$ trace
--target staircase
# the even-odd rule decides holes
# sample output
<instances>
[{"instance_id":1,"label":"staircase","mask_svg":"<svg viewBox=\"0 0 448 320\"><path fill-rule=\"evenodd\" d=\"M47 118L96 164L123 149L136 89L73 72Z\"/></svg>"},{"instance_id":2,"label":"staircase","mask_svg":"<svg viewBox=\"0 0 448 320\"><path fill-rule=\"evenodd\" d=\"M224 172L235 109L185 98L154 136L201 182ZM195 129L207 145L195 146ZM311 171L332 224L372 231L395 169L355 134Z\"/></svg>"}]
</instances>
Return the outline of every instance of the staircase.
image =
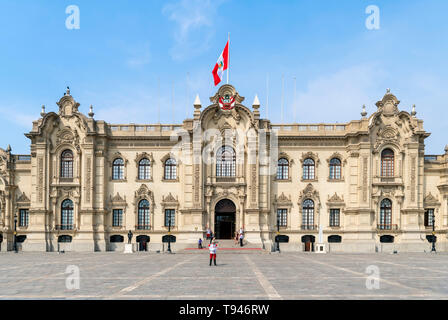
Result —
<instances>
[{"instance_id":1,"label":"staircase","mask_svg":"<svg viewBox=\"0 0 448 320\"><path fill-rule=\"evenodd\" d=\"M225 253L260 253L264 251L261 244L248 243L247 241L243 241L243 247L240 247L239 243L235 245L235 240L229 240L226 239L222 240L215 240L218 245L218 254ZM193 248L186 248L183 250L187 253L201 253L208 252L209 241L203 241L203 249Z\"/></svg>"}]
</instances>

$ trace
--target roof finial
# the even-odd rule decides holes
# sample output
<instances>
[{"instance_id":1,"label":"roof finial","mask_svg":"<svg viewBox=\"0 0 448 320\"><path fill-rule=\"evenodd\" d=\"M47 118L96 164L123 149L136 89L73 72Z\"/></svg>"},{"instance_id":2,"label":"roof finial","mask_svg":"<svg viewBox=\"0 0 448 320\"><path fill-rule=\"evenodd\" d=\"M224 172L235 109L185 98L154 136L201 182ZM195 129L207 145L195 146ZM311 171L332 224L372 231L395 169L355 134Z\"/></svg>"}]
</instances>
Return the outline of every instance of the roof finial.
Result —
<instances>
[{"instance_id":1,"label":"roof finial","mask_svg":"<svg viewBox=\"0 0 448 320\"><path fill-rule=\"evenodd\" d=\"M10 145L8 144L6 151L6 152L10 153L12 149Z\"/></svg>"},{"instance_id":2,"label":"roof finial","mask_svg":"<svg viewBox=\"0 0 448 320\"><path fill-rule=\"evenodd\" d=\"M40 112L41 117L44 117L45 113L46 115L45 109L45 105L42 105L41 114Z\"/></svg>"},{"instance_id":3,"label":"roof finial","mask_svg":"<svg viewBox=\"0 0 448 320\"><path fill-rule=\"evenodd\" d=\"M364 105L363 104L361 115L364 119L365 118L367 114L366 110L366 106Z\"/></svg>"},{"instance_id":4,"label":"roof finial","mask_svg":"<svg viewBox=\"0 0 448 320\"><path fill-rule=\"evenodd\" d=\"M70 95L70 90L69 86L67 86L66 95Z\"/></svg>"},{"instance_id":5,"label":"roof finial","mask_svg":"<svg viewBox=\"0 0 448 320\"><path fill-rule=\"evenodd\" d=\"M414 118L415 117L417 113L416 111L416 107L415 104L413 104L411 114Z\"/></svg>"},{"instance_id":6,"label":"roof finial","mask_svg":"<svg viewBox=\"0 0 448 320\"><path fill-rule=\"evenodd\" d=\"M448 154L448 145L446 145L444 151L445 149L445 153Z\"/></svg>"},{"instance_id":7,"label":"roof finial","mask_svg":"<svg viewBox=\"0 0 448 320\"><path fill-rule=\"evenodd\" d=\"M260 106L260 104L257 93L254 98L253 105L253 107L255 110L259 108Z\"/></svg>"},{"instance_id":8,"label":"roof finial","mask_svg":"<svg viewBox=\"0 0 448 320\"><path fill-rule=\"evenodd\" d=\"M390 92L390 88L387 88L386 91L387 94L391 93Z\"/></svg>"},{"instance_id":9,"label":"roof finial","mask_svg":"<svg viewBox=\"0 0 448 320\"><path fill-rule=\"evenodd\" d=\"M201 107L201 102L198 94L197 94L193 104L196 109L200 109Z\"/></svg>"},{"instance_id":10,"label":"roof finial","mask_svg":"<svg viewBox=\"0 0 448 320\"><path fill-rule=\"evenodd\" d=\"M93 109L93 105L90 105L89 112L89 114L88 112L89 117L93 118L94 114Z\"/></svg>"}]
</instances>

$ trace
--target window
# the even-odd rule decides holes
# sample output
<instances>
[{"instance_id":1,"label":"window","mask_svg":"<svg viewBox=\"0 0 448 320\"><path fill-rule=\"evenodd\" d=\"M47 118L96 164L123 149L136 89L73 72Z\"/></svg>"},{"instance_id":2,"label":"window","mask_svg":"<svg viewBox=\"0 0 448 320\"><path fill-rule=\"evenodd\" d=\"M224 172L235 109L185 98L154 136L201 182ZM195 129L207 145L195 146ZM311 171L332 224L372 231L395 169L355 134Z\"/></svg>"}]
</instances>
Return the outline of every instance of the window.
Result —
<instances>
[{"instance_id":1,"label":"window","mask_svg":"<svg viewBox=\"0 0 448 320\"><path fill-rule=\"evenodd\" d=\"M330 180L340 180L341 178L341 163L340 159L336 158L334 158L330 160L330 177L329 175Z\"/></svg>"},{"instance_id":2,"label":"window","mask_svg":"<svg viewBox=\"0 0 448 320\"><path fill-rule=\"evenodd\" d=\"M393 177L394 175L394 152L390 149L386 149L382 151L381 156L381 176L386 177Z\"/></svg>"},{"instance_id":3,"label":"window","mask_svg":"<svg viewBox=\"0 0 448 320\"><path fill-rule=\"evenodd\" d=\"M289 162L287 159L283 158L282 158L278 160L277 177L278 180L288 180L289 178Z\"/></svg>"},{"instance_id":4,"label":"window","mask_svg":"<svg viewBox=\"0 0 448 320\"><path fill-rule=\"evenodd\" d=\"M287 227L287 209L277 209L277 222L280 228L281 227Z\"/></svg>"},{"instance_id":5,"label":"window","mask_svg":"<svg viewBox=\"0 0 448 320\"><path fill-rule=\"evenodd\" d=\"M121 209L113 209L112 226L115 227L120 227L122 226L123 210Z\"/></svg>"},{"instance_id":6,"label":"window","mask_svg":"<svg viewBox=\"0 0 448 320\"><path fill-rule=\"evenodd\" d=\"M426 209L424 217L424 223L425 227L433 227L435 218L434 211L434 209Z\"/></svg>"},{"instance_id":7,"label":"window","mask_svg":"<svg viewBox=\"0 0 448 320\"><path fill-rule=\"evenodd\" d=\"M386 230L390 230L392 226L391 224L392 208L392 202L388 199L384 199L381 201L380 210L380 214L379 229Z\"/></svg>"},{"instance_id":8,"label":"window","mask_svg":"<svg viewBox=\"0 0 448 320\"><path fill-rule=\"evenodd\" d=\"M165 161L165 172L164 179L167 180L176 180L177 178L177 164L175 160L171 158L170 158Z\"/></svg>"},{"instance_id":9,"label":"window","mask_svg":"<svg viewBox=\"0 0 448 320\"><path fill-rule=\"evenodd\" d=\"M312 200L308 199L303 202L302 215L302 229L311 230L315 229L314 228L314 203Z\"/></svg>"},{"instance_id":10,"label":"window","mask_svg":"<svg viewBox=\"0 0 448 320\"><path fill-rule=\"evenodd\" d=\"M330 209L330 227L339 227L340 225L340 209Z\"/></svg>"},{"instance_id":11,"label":"window","mask_svg":"<svg viewBox=\"0 0 448 320\"><path fill-rule=\"evenodd\" d=\"M73 154L71 150L66 150L62 152L61 157L61 178L73 178Z\"/></svg>"},{"instance_id":12,"label":"window","mask_svg":"<svg viewBox=\"0 0 448 320\"><path fill-rule=\"evenodd\" d=\"M27 209L20 209L19 212L19 227L27 227L29 222L29 210Z\"/></svg>"},{"instance_id":13,"label":"window","mask_svg":"<svg viewBox=\"0 0 448 320\"><path fill-rule=\"evenodd\" d=\"M175 226L175 210L173 209L165 209L165 227L171 226L171 227Z\"/></svg>"},{"instance_id":14,"label":"window","mask_svg":"<svg viewBox=\"0 0 448 320\"><path fill-rule=\"evenodd\" d=\"M124 163L123 159L119 158L118 158L113 161L113 166L112 179L115 180L123 180L124 178Z\"/></svg>"},{"instance_id":15,"label":"window","mask_svg":"<svg viewBox=\"0 0 448 320\"><path fill-rule=\"evenodd\" d=\"M150 229L150 212L149 201L148 201L144 199L139 202L138 207L138 224L137 229L142 230L146 230Z\"/></svg>"},{"instance_id":16,"label":"window","mask_svg":"<svg viewBox=\"0 0 448 320\"><path fill-rule=\"evenodd\" d=\"M121 235L114 235L110 236L110 242L113 243L120 243L124 242L124 237Z\"/></svg>"},{"instance_id":17,"label":"window","mask_svg":"<svg viewBox=\"0 0 448 320\"><path fill-rule=\"evenodd\" d=\"M308 158L304 160L303 165L303 179L306 180L311 180L315 179L315 164L313 159L309 158Z\"/></svg>"},{"instance_id":18,"label":"window","mask_svg":"<svg viewBox=\"0 0 448 320\"><path fill-rule=\"evenodd\" d=\"M150 172L151 167L150 164L150 160L146 158L144 158L139 161L139 165L138 178L140 180L149 180L150 178L151 173Z\"/></svg>"},{"instance_id":19,"label":"window","mask_svg":"<svg viewBox=\"0 0 448 320\"><path fill-rule=\"evenodd\" d=\"M67 199L62 202L61 209L61 224L60 229L63 230L72 230L73 228L73 209L74 211L73 203L71 200Z\"/></svg>"},{"instance_id":20,"label":"window","mask_svg":"<svg viewBox=\"0 0 448 320\"><path fill-rule=\"evenodd\" d=\"M216 177L236 177L236 157L235 152L233 148L229 146L224 146L219 149L217 153L216 166Z\"/></svg>"},{"instance_id":21,"label":"window","mask_svg":"<svg viewBox=\"0 0 448 320\"><path fill-rule=\"evenodd\" d=\"M328 236L328 242L331 243L341 243L342 241L342 237L338 235L332 235Z\"/></svg>"}]
</instances>

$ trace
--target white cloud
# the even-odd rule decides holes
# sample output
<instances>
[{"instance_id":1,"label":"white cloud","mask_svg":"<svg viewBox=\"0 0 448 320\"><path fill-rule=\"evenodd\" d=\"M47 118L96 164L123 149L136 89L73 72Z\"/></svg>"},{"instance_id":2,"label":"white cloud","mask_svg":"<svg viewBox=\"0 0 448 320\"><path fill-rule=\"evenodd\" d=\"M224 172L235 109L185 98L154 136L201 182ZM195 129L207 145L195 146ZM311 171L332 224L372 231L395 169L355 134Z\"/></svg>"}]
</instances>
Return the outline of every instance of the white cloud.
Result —
<instances>
[{"instance_id":1,"label":"white cloud","mask_svg":"<svg viewBox=\"0 0 448 320\"><path fill-rule=\"evenodd\" d=\"M22 127L26 128L30 128L32 125L32 121L36 120L38 118L37 114L34 116L28 113L21 113L19 110L22 108L15 106L10 106L12 107L8 107L0 108L0 113L5 117L3 118Z\"/></svg>"},{"instance_id":2,"label":"white cloud","mask_svg":"<svg viewBox=\"0 0 448 320\"><path fill-rule=\"evenodd\" d=\"M199 0L180 0L179 2L167 4L162 11L168 18L176 23L176 28L174 32L174 37L175 43L171 50L172 57L176 60L183 60L196 55L208 49L210 41L214 34L214 22L216 19L216 11L223 1Z\"/></svg>"},{"instance_id":3,"label":"white cloud","mask_svg":"<svg viewBox=\"0 0 448 320\"><path fill-rule=\"evenodd\" d=\"M126 46L129 57L126 61L126 64L130 67L134 68L136 67L140 67L149 63L150 61L150 50L149 43L144 43L144 44L133 46Z\"/></svg>"}]
</instances>

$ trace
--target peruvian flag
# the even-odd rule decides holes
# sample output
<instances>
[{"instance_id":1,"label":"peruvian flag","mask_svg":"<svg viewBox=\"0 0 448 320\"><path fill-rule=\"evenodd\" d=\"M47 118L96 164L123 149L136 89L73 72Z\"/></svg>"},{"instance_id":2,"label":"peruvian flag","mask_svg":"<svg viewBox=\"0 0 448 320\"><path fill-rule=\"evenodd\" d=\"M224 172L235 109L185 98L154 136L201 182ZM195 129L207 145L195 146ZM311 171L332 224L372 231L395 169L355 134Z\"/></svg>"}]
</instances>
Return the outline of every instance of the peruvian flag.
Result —
<instances>
[{"instance_id":1,"label":"peruvian flag","mask_svg":"<svg viewBox=\"0 0 448 320\"><path fill-rule=\"evenodd\" d=\"M227 41L226 45L223 51L219 57L216 63L212 72L215 86L221 82L223 76L224 70L228 70L228 60L229 50L228 52L229 46L229 41Z\"/></svg>"}]
</instances>

